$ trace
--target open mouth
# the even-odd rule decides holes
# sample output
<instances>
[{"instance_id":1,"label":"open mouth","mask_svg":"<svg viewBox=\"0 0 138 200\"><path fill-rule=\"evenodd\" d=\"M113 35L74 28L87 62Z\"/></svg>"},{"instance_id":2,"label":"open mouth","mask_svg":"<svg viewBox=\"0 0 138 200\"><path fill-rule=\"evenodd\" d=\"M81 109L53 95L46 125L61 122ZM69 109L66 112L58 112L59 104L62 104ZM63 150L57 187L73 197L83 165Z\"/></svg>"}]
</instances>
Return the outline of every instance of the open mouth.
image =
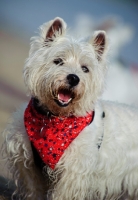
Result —
<instances>
[{"instance_id":1,"label":"open mouth","mask_svg":"<svg viewBox=\"0 0 138 200\"><path fill-rule=\"evenodd\" d=\"M73 96L71 91L67 89L62 89L58 91L58 94L56 99L55 100L58 105L63 107L68 106L68 105L71 101L73 97Z\"/></svg>"}]
</instances>

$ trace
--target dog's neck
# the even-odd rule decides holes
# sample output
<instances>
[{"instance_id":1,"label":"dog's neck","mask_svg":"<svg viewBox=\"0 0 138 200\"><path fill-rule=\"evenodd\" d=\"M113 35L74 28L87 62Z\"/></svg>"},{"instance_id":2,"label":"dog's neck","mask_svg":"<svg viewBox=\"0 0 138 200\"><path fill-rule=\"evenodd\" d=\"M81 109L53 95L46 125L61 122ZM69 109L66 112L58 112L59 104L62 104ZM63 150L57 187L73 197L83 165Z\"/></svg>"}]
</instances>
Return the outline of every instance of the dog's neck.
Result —
<instances>
[{"instance_id":1,"label":"dog's neck","mask_svg":"<svg viewBox=\"0 0 138 200\"><path fill-rule=\"evenodd\" d=\"M53 169L54 169L60 158L68 147L77 136L81 133L83 129L90 125L93 120L94 116L94 111L92 111L85 116L78 117L72 116L64 118L55 117L51 116L50 120L45 113L42 108L39 106L39 102L35 99L31 99L24 113L24 122L26 130L27 133L31 142L37 150L40 156L44 163Z\"/></svg>"},{"instance_id":2,"label":"dog's neck","mask_svg":"<svg viewBox=\"0 0 138 200\"><path fill-rule=\"evenodd\" d=\"M62 119L66 121L66 123L65 123L57 117L47 109L43 106L41 106L39 100L36 98L32 98L26 109L25 113L24 117L25 115L24 121L25 119L25 126L29 137L32 144L33 144L32 138L35 142L35 137L31 137L36 133L32 130L37 130L38 134L39 133L41 133L40 139L42 140L43 132L46 138L53 135L53 131L54 131L53 127L57 127L55 128L58 129L57 125L52 126L53 120L51 119L54 119L54 121L58 120L58 125L63 124L66 126L63 128L70 127L70 125L71 125L71 129L64 130L66 134L67 133L69 132L69 133L73 130L75 130L75 135L74 140L76 136L77 138L76 131L76 127L72 128L74 125L74 120L78 120L79 119L71 117L73 120L73 125L71 120L67 121L69 119ZM40 162L41 166L39 166L40 168L44 166L44 165L48 163L42 160L44 159L39 155L37 151L33 150L34 154L38 155L36 156L34 156L40 158L35 162L38 163ZM93 121L95 113L94 111L90 114L89 113L86 120L90 121L87 124L86 122L86 126L90 124ZM98 150L100 149L103 139L104 134L104 130L99 138L98 137L97 146ZM104 110L101 114L101 119L105 118L105 113ZM83 118L77 123L83 125L82 120ZM45 133L45 129L50 130L51 130L50 134L48 134L47 130ZM57 135L58 133L62 133L62 130L59 130L56 134ZM50 138L51 139L47 141L54 140ZM34 149L34 146L32 146L32 149ZM103 123L105 122L102 119ZM39 134L36 136L38 137L39 135ZM90 120L87 119L90 118ZM59 129L61 128L60 126ZM38 117L37 115L38 113ZM68 126L67 124L68 122Z\"/></svg>"},{"instance_id":3,"label":"dog's neck","mask_svg":"<svg viewBox=\"0 0 138 200\"><path fill-rule=\"evenodd\" d=\"M40 104L39 100L35 97L32 97L32 101L34 108L39 114L47 116L49 118L52 116L57 116L55 115L50 111L49 112L48 108Z\"/></svg>"}]
</instances>

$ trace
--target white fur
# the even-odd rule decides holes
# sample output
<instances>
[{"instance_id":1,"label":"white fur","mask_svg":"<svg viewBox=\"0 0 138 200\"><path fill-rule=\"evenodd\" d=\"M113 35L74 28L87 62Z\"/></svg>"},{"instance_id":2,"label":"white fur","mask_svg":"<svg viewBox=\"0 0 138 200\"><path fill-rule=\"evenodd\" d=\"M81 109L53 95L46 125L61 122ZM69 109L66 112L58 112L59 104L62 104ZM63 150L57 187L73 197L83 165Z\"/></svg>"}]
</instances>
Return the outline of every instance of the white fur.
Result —
<instances>
[{"instance_id":1,"label":"white fur","mask_svg":"<svg viewBox=\"0 0 138 200\"><path fill-rule=\"evenodd\" d=\"M39 97L40 101L48 106L49 110L53 112L57 109L51 110L50 104L52 96L51 92L53 88L55 92L61 86L66 84L66 77L69 73L78 75L80 78L80 83L76 89L77 96L81 95L81 99L74 104L73 108L71 108L71 112L77 116L80 115L84 115L92 109L93 109L94 105L93 105L97 98L102 92L104 84L104 77L106 73L107 69L106 62L106 55L108 47L106 39L106 41L104 49L102 56L100 63L96 58L98 53L97 50L99 47L95 44L94 40L98 33L102 32L106 37L106 33L103 31L98 31L94 33L90 40L82 39L81 41L73 38L67 35L64 35L66 26L62 21L63 25L62 30L62 35L60 32L56 32L54 42L49 41L45 41L44 33L52 23L47 23L41 26L40 35L32 38L32 41L29 56L27 60L24 68L24 72L25 82L30 92L33 96ZM57 67L53 62L54 59L59 57L62 58L65 63L64 66ZM82 72L81 66L84 65L88 66L90 73L85 75ZM90 93L92 94L92 98L88 98ZM45 87L47 84L50 88ZM66 115L69 113L68 109ZM43 87L43 90L39 89Z\"/></svg>"},{"instance_id":2,"label":"white fur","mask_svg":"<svg viewBox=\"0 0 138 200\"><path fill-rule=\"evenodd\" d=\"M62 177L59 181L57 185L57 191L58 193L54 199L69 199L72 190L72 200L78 190L77 199L92 199L103 199L107 188L108 192L107 195L107 199L114 199L119 198L119 194L124 193L128 190L128 192L133 199L137 199L138 195L138 163L137 159L138 155L138 127L137 123L138 119L138 110L136 111L133 109L124 105L118 105L114 103L108 102L99 102L95 108L95 117L93 123L82 132L66 151L65 155L60 161L57 166L61 169L60 163L63 164L63 168L67 169L63 173ZM100 149L97 148L98 138L104 134L102 143ZM105 117L102 121L101 114L102 116L102 109L105 113ZM93 196L98 190L99 196L96 198L96 193L94 198ZM123 191L121 191L121 186L125 187ZM68 180L67 184L64 183ZM65 198L67 194L68 198ZM69 179L67 178L69 175ZM135 193L135 197L133 196Z\"/></svg>"},{"instance_id":3,"label":"white fur","mask_svg":"<svg viewBox=\"0 0 138 200\"><path fill-rule=\"evenodd\" d=\"M42 26L40 36L33 38L31 49L24 70L25 81L29 89L31 95L39 98L40 102L49 108L57 108L54 111L61 115L69 116L72 113L77 116L81 116L94 109L95 113L93 122L83 130L80 134L70 145L65 151L63 155L57 164L55 169L53 170L48 167L44 167L43 174L35 165L32 150L27 134L25 130L23 117L26 104L12 116L12 119L5 130L6 138L3 148L7 158L8 168L12 175L17 187L17 192L20 199L42 200L46 199L55 200L107 200L124 199L126 198L136 200L138 199L138 120L138 109L119 104L97 100L102 91L104 83L104 79L106 72L106 56L108 45L105 32L97 32L95 33L90 42L73 39L65 35L66 24L62 19L57 18ZM52 99L51 90L57 91L59 87L67 86L66 76L71 73L75 73L80 79L80 83L75 87L74 92L76 96L71 104L68 105L66 109L56 107ZM45 41L45 36L52 24L57 19L62 23L62 29L52 35L52 41ZM99 33L102 33L105 37L105 43L103 51L100 52L100 60L97 60L97 56L100 46L94 41ZM58 57L62 57L64 64L63 66L55 66L52 61ZM85 64L89 69L89 73L84 73L80 67ZM51 183L49 189L49 179ZM44 171L47 173L46 177Z\"/></svg>"}]
</instances>

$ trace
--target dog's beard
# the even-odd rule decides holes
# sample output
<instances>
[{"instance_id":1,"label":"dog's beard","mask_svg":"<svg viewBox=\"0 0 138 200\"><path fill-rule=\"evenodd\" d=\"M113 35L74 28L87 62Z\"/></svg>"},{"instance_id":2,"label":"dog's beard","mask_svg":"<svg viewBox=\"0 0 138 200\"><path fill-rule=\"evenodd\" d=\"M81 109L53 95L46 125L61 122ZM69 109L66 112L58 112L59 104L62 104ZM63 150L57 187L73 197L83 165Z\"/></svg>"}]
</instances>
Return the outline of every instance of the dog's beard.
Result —
<instances>
[{"instance_id":1,"label":"dog's beard","mask_svg":"<svg viewBox=\"0 0 138 200\"><path fill-rule=\"evenodd\" d=\"M50 110L56 114L56 115L63 116L68 116L73 115L73 114L75 110L75 106L77 99L78 101L78 96L77 92L68 88L59 88L56 92L52 92L55 94L52 97L50 105L47 106L50 106Z\"/></svg>"},{"instance_id":2,"label":"dog's beard","mask_svg":"<svg viewBox=\"0 0 138 200\"><path fill-rule=\"evenodd\" d=\"M67 88L61 88L59 89L55 92L53 92L54 101L59 105L57 106L64 107L70 106L68 105L71 104L75 97L75 93L74 90Z\"/></svg>"},{"instance_id":3,"label":"dog's beard","mask_svg":"<svg viewBox=\"0 0 138 200\"><path fill-rule=\"evenodd\" d=\"M41 96L41 98L37 97L43 110L46 110L53 114L57 116L68 116L75 115L75 111L77 107L77 105L82 97L82 90L78 90L77 86L76 88L62 87L64 86L57 88L51 88L45 92L45 96ZM77 91L81 91L81 93L79 92Z\"/></svg>"},{"instance_id":4,"label":"dog's beard","mask_svg":"<svg viewBox=\"0 0 138 200\"><path fill-rule=\"evenodd\" d=\"M68 116L73 115L74 111L74 104L73 102L69 102L65 104L66 103L62 103L56 99L48 99L47 103L45 103L47 104L43 103L43 107L47 109L48 111L54 115L62 117L64 116Z\"/></svg>"}]
</instances>

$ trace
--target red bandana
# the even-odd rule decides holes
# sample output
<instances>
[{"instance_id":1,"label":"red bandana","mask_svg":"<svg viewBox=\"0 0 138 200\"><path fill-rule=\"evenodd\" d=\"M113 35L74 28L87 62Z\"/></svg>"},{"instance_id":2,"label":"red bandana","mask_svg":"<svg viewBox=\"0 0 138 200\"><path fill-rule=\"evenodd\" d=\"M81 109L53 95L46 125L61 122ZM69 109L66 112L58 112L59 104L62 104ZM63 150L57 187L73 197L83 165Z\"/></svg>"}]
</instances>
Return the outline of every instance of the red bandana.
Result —
<instances>
[{"instance_id":1,"label":"red bandana","mask_svg":"<svg viewBox=\"0 0 138 200\"><path fill-rule=\"evenodd\" d=\"M74 116L61 118L53 116L49 118L45 115L38 113L34 108L32 100L31 100L26 109L24 115L24 121L26 130L30 140L38 152L43 162L53 169L54 169L59 160L66 149L85 127L91 123L93 119L94 112L91 113L84 117L76 117Z\"/></svg>"}]
</instances>

